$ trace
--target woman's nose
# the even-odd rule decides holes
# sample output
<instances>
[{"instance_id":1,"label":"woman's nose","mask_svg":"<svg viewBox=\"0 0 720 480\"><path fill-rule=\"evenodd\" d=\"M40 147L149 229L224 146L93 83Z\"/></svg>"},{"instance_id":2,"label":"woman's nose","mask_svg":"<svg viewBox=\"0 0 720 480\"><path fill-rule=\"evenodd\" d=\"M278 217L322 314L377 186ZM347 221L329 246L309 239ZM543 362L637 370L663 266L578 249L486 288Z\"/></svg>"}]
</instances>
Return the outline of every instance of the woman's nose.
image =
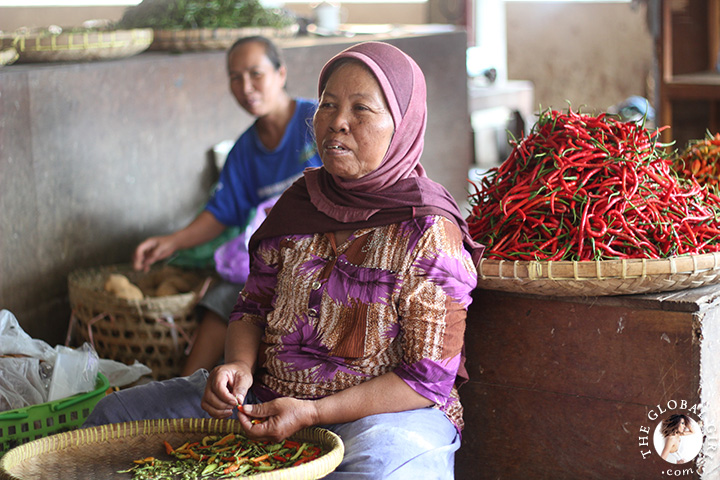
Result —
<instances>
[{"instance_id":1,"label":"woman's nose","mask_svg":"<svg viewBox=\"0 0 720 480\"><path fill-rule=\"evenodd\" d=\"M243 79L242 85L242 89L245 94L248 94L253 92L254 91L254 87L252 83L249 79Z\"/></svg>"},{"instance_id":2,"label":"woman's nose","mask_svg":"<svg viewBox=\"0 0 720 480\"><path fill-rule=\"evenodd\" d=\"M330 127L333 131L338 132L347 132L349 129L349 124L347 120L347 117L342 111L338 110L333 116L330 123Z\"/></svg>"}]
</instances>

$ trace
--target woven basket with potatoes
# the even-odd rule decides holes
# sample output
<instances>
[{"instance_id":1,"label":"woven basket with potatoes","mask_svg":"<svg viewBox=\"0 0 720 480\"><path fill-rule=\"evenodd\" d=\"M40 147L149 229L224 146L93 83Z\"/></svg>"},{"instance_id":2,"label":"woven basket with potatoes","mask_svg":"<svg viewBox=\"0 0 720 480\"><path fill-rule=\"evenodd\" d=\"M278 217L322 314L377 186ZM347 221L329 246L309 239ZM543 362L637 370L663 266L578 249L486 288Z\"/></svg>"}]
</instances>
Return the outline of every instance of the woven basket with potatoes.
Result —
<instances>
[{"instance_id":1,"label":"woven basket with potatoes","mask_svg":"<svg viewBox=\"0 0 720 480\"><path fill-rule=\"evenodd\" d=\"M137 360L151 368L153 378L160 380L174 377L180 374L187 350L198 324L194 309L213 278L211 273L168 266L153 268L148 273L134 271L129 265L114 265L97 268L76 270L68 276L69 298L72 311L75 331L80 340L90 342L100 357L118 361L130 365Z\"/></svg>"}]
</instances>

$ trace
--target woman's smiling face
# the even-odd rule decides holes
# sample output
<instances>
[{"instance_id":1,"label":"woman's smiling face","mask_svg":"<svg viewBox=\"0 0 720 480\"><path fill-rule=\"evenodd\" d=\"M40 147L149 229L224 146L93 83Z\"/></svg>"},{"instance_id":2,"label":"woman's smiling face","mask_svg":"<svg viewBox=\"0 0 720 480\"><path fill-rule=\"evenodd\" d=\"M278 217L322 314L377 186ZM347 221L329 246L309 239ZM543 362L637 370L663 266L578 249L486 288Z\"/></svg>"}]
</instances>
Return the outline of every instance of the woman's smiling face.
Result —
<instances>
[{"instance_id":1,"label":"woman's smiling face","mask_svg":"<svg viewBox=\"0 0 720 480\"><path fill-rule=\"evenodd\" d=\"M378 82L370 70L356 61L350 61L337 67L329 77L321 96L313 124L320 156L324 166L328 172L345 180L361 178L379 167L385 156L394 132L394 123L383 93Z\"/></svg>"},{"instance_id":2,"label":"woman's smiling face","mask_svg":"<svg viewBox=\"0 0 720 480\"><path fill-rule=\"evenodd\" d=\"M228 55L228 70L231 91L242 108L255 117L261 117L274 111L277 107L277 99L280 98L286 81L286 70L283 65L277 70L267 55L265 46L259 42L249 41L234 48Z\"/></svg>"}]
</instances>

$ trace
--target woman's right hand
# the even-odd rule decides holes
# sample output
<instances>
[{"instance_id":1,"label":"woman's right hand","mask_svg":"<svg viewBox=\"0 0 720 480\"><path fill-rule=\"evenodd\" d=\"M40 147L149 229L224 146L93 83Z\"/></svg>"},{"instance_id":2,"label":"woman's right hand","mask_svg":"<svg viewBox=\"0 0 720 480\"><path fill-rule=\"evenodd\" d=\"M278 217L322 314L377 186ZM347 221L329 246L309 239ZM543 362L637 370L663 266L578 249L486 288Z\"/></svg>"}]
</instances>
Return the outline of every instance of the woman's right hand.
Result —
<instances>
[{"instance_id":1,"label":"woman's right hand","mask_svg":"<svg viewBox=\"0 0 720 480\"><path fill-rule=\"evenodd\" d=\"M204 410L214 418L229 418L237 406L242 404L248 391L252 384L253 380L252 372L250 367L241 362L234 362L217 366L212 371L207 381L201 405Z\"/></svg>"},{"instance_id":2,"label":"woman's right hand","mask_svg":"<svg viewBox=\"0 0 720 480\"><path fill-rule=\"evenodd\" d=\"M147 272L154 263L158 261L169 257L177 250L172 235L151 237L145 240L137 246L133 256L133 268L136 270Z\"/></svg>"}]
</instances>

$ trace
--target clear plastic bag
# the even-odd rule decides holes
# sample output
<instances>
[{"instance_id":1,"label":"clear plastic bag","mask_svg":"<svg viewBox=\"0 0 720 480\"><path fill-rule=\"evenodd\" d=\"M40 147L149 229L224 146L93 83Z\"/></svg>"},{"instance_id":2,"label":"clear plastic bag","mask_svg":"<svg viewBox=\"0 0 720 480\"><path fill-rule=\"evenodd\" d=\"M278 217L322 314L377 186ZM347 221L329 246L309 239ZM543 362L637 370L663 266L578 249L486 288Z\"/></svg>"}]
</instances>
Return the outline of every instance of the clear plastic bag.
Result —
<instances>
[{"instance_id":1,"label":"clear plastic bag","mask_svg":"<svg viewBox=\"0 0 720 480\"><path fill-rule=\"evenodd\" d=\"M56 347L57 353L53 367L53 371L48 392L48 401L53 401L71 396L80 393L84 393L94 390L99 369L99 359L97 354L90 344L86 342L82 347L77 349L61 346Z\"/></svg>"}]
</instances>

